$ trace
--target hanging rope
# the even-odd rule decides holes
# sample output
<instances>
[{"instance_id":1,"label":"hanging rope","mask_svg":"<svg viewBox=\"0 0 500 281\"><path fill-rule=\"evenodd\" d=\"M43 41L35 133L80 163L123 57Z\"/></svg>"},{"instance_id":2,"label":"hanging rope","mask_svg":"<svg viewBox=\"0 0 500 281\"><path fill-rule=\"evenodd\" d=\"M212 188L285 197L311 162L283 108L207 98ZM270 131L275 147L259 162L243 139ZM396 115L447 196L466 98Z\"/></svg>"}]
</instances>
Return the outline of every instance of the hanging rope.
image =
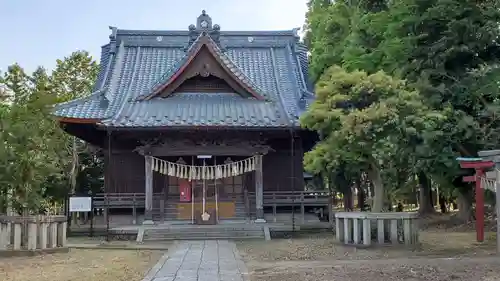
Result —
<instances>
[{"instance_id":1,"label":"hanging rope","mask_svg":"<svg viewBox=\"0 0 500 281\"><path fill-rule=\"evenodd\" d=\"M256 158L262 156L256 155L240 161L218 165L206 166L199 166L182 164L168 161L153 157L153 163L152 167L154 171L170 176L191 180L209 180L226 178L241 175L248 172L255 171L256 167Z\"/></svg>"}]
</instances>

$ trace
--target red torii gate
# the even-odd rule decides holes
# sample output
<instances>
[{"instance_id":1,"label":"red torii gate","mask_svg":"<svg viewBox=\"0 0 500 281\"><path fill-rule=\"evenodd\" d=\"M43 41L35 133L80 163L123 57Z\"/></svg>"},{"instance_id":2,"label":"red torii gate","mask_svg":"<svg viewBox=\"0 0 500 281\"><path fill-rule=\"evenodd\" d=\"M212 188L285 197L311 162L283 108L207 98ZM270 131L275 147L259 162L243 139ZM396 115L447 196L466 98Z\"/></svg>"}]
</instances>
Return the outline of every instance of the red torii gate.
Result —
<instances>
[{"instance_id":1,"label":"red torii gate","mask_svg":"<svg viewBox=\"0 0 500 281\"><path fill-rule=\"evenodd\" d=\"M484 242L484 191L481 185L481 177L485 176L485 171L495 166L495 163L492 161L483 160L482 158L456 158L460 163L461 168L470 169L475 169L475 175L471 176L464 176L463 179L464 182L475 182L475 194L476 208L475 212L476 220L476 236L478 242Z\"/></svg>"}]
</instances>

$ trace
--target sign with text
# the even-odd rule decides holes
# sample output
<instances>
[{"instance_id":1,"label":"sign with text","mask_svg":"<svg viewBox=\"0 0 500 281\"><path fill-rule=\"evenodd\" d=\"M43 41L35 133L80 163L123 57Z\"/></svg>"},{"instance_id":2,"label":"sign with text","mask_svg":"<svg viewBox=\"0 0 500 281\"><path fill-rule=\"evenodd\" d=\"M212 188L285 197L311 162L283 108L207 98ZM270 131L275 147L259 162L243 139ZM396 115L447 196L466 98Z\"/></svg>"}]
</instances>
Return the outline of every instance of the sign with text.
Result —
<instances>
[{"instance_id":1,"label":"sign with text","mask_svg":"<svg viewBox=\"0 0 500 281\"><path fill-rule=\"evenodd\" d=\"M90 212L92 209L92 198L90 197L70 197L69 204L69 211L72 212Z\"/></svg>"}]
</instances>

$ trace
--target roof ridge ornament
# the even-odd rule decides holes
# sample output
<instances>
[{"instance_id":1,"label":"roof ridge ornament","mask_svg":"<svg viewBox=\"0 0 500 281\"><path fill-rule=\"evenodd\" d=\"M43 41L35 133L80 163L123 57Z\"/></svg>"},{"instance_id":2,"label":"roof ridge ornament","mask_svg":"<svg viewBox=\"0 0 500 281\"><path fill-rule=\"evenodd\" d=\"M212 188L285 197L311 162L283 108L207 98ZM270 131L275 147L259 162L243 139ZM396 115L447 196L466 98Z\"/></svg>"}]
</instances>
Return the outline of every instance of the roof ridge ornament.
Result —
<instances>
[{"instance_id":1,"label":"roof ridge ornament","mask_svg":"<svg viewBox=\"0 0 500 281\"><path fill-rule=\"evenodd\" d=\"M209 35L216 44L222 49L224 49L220 45L220 25L216 24L212 25L212 21L211 17L207 14L205 10L202 10L201 16L198 16L196 25L192 24L188 26L189 34L189 42L187 48L191 46L201 34L205 34Z\"/></svg>"},{"instance_id":2,"label":"roof ridge ornament","mask_svg":"<svg viewBox=\"0 0 500 281\"><path fill-rule=\"evenodd\" d=\"M202 14L197 18L197 29L201 30L205 30L205 31L213 29L212 28L212 21L211 17L207 14L205 10L202 10Z\"/></svg>"},{"instance_id":3,"label":"roof ridge ornament","mask_svg":"<svg viewBox=\"0 0 500 281\"><path fill-rule=\"evenodd\" d=\"M110 31L111 29L111 34L109 35L110 43L110 49L109 53L112 54L116 53L117 49L116 43L117 41L117 36L118 28L113 26L109 26Z\"/></svg>"}]
</instances>

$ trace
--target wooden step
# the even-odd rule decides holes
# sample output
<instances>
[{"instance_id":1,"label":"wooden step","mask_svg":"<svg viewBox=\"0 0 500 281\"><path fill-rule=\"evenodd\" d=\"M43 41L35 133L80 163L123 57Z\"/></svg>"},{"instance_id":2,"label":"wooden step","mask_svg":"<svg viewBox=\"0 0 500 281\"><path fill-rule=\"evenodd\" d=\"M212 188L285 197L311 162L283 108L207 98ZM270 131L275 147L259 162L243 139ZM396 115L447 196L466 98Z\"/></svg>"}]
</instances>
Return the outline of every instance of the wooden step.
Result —
<instances>
[{"instance_id":1,"label":"wooden step","mask_svg":"<svg viewBox=\"0 0 500 281\"><path fill-rule=\"evenodd\" d=\"M264 232L262 227L246 224L239 224L239 223L233 226L229 225L217 225L213 226L201 225L181 225L155 229L147 229L144 233L144 241L182 240L194 240L217 239L264 239Z\"/></svg>"}]
</instances>

